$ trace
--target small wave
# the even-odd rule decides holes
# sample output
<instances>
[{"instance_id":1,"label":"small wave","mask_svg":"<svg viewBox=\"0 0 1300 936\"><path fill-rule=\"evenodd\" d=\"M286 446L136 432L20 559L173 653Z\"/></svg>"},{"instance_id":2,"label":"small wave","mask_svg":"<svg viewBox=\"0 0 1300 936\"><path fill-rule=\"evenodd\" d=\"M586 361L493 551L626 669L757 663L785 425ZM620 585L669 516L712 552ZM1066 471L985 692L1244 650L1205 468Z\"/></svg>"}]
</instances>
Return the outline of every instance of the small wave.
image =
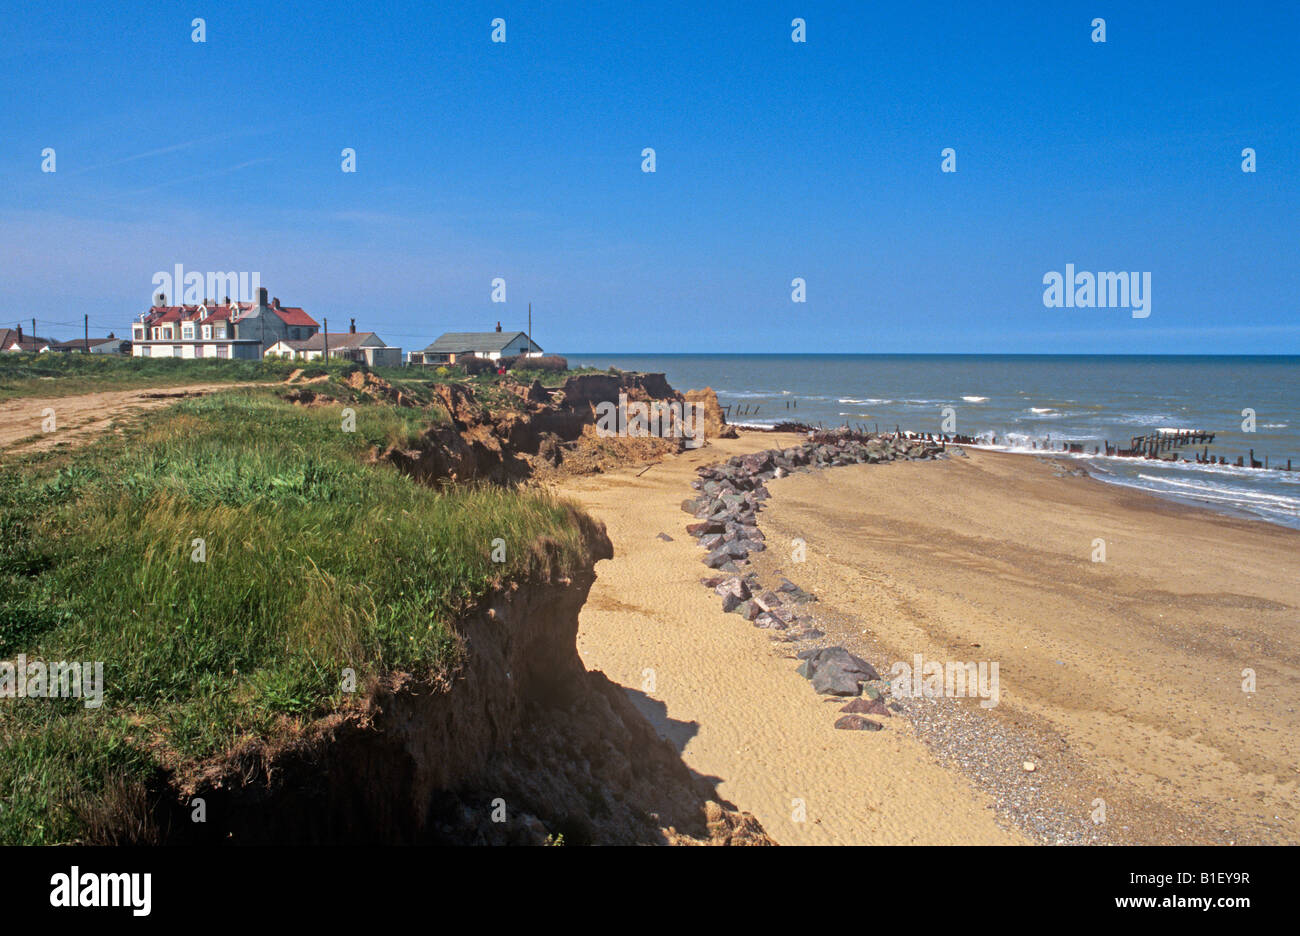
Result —
<instances>
[{"instance_id":1,"label":"small wave","mask_svg":"<svg viewBox=\"0 0 1300 936\"><path fill-rule=\"evenodd\" d=\"M988 398L983 396L963 396L962 399L967 402L978 403L987 402Z\"/></svg>"}]
</instances>

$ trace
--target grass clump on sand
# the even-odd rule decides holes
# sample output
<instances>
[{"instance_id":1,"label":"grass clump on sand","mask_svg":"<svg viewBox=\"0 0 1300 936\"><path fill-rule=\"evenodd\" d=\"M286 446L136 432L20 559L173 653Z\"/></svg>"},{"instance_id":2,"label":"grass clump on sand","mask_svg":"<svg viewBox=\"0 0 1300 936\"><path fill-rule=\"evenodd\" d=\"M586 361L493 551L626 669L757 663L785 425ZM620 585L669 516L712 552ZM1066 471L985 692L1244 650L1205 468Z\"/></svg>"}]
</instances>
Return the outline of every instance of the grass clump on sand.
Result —
<instances>
[{"instance_id":1,"label":"grass clump on sand","mask_svg":"<svg viewBox=\"0 0 1300 936\"><path fill-rule=\"evenodd\" d=\"M104 703L88 709L81 699L0 699L0 844L69 842L84 838L88 815L111 785L148 777L158 768L221 753L244 739L290 729L343 704L342 671L355 669L359 688L372 675L396 671L436 676L455 664L461 650L449 624L506 581L569 574L586 564L589 544L572 507L542 495L485 488L436 490L419 486L389 466L365 461L370 451L412 428L408 411L380 404L356 406L356 432L341 432L341 406L293 407L268 390L242 389L182 402L154 413L124 433L72 452L43 453L0 468L0 660L104 662ZM506 563L492 563L493 539L504 539ZM202 539L205 562L193 562Z\"/></svg>"}]
</instances>

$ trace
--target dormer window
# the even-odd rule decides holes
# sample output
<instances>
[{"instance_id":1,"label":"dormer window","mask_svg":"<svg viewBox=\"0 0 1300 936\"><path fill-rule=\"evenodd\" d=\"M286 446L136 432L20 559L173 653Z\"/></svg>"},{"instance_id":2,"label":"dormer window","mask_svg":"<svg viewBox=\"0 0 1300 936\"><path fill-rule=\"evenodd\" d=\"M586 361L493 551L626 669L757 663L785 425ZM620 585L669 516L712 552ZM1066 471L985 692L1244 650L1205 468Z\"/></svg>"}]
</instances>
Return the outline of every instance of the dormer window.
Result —
<instances>
[{"instance_id":1,"label":"dormer window","mask_svg":"<svg viewBox=\"0 0 1300 936\"><path fill-rule=\"evenodd\" d=\"M204 340L210 340L212 337L212 326L206 324L202 326L202 336Z\"/></svg>"}]
</instances>

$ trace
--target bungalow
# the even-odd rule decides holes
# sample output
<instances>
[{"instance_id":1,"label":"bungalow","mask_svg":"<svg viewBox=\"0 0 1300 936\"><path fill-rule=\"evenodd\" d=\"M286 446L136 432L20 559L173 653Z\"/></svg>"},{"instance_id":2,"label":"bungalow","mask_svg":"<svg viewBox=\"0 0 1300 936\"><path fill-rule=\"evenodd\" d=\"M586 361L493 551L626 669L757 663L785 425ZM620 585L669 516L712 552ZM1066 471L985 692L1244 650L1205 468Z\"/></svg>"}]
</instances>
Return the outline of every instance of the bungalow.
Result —
<instances>
[{"instance_id":1,"label":"bungalow","mask_svg":"<svg viewBox=\"0 0 1300 936\"><path fill-rule=\"evenodd\" d=\"M168 306L164 295L159 294L156 304L133 324L132 356L150 357L259 359L273 345L279 341L308 339L319 330L319 324L300 308L282 306L278 298L267 300L267 289L259 288L257 302L232 302L227 296L224 302L208 299L198 306Z\"/></svg>"},{"instance_id":2,"label":"bungalow","mask_svg":"<svg viewBox=\"0 0 1300 936\"><path fill-rule=\"evenodd\" d=\"M498 321L495 332L472 332L446 333L422 351L412 353L410 363L417 364L455 364L459 358L474 357L492 360L525 354L536 357L543 350L523 331L504 333Z\"/></svg>"},{"instance_id":3,"label":"bungalow","mask_svg":"<svg viewBox=\"0 0 1300 936\"><path fill-rule=\"evenodd\" d=\"M123 339L116 339L114 334L110 332L107 338L75 339L68 341L56 341L51 343L51 351L66 353L113 353L120 354L129 352L130 342Z\"/></svg>"},{"instance_id":4,"label":"bungalow","mask_svg":"<svg viewBox=\"0 0 1300 936\"><path fill-rule=\"evenodd\" d=\"M375 332L356 332L354 319L348 333L318 333L303 340L280 340L266 350L266 356L303 360L320 360L325 354L327 348L329 358L355 361L370 366L386 366L397 367L402 365L402 355L400 347L388 346Z\"/></svg>"},{"instance_id":5,"label":"bungalow","mask_svg":"<svg viewBox=\"0 0 1300 936\"><path fill-rule=\"evenodd\" d=\"M51 342L47 339L34 336L24 336L21 325L14 329L0 329L0 351L25 352L34 352L41 353L51 351Z\"/></svg>"}]
</instances>

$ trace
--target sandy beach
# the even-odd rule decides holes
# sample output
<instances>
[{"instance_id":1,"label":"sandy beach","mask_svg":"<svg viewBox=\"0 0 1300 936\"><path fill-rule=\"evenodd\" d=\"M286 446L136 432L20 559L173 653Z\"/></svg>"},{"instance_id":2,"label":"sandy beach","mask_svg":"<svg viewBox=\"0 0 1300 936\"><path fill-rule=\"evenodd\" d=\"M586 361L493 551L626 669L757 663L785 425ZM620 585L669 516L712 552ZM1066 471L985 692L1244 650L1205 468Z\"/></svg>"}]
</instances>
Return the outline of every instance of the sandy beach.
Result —
<instances>
[{"instance_id":1,"label":"sandy beach","mask_svg":"<svg viewBox=\"0 0 1300 936\"><path fill-rule=\"evenodd\" d=\"M837 467L775 480L759 521L769 548L754 563L765 574L778 570L818 596L819 644L841 643L886 672L897 661L997 662L1001 681L998 705L986 709L973 699L908 699L881 732L837 731L832 727L842 701L820 697L795 673L797 648L721 609L717 596L699 583L707 571L680 507L698 467L749 451L795 444L799 437L749 432L653 466L566 481L561 490L607 524L616 557L597 566L598 580L580 620L579 649L586 664L621 684L692 769L716 785L717 795L755 814L780 844L1023 843L1296 843L1300 684L1300 532L1189 508L1070 473L1069 462L975 451L945 460ZM793 562L789 543L806 541L805 562ZM1243 691L1243 670L1254 671L1255 692Z\"/></svg>"}]
</instances>

